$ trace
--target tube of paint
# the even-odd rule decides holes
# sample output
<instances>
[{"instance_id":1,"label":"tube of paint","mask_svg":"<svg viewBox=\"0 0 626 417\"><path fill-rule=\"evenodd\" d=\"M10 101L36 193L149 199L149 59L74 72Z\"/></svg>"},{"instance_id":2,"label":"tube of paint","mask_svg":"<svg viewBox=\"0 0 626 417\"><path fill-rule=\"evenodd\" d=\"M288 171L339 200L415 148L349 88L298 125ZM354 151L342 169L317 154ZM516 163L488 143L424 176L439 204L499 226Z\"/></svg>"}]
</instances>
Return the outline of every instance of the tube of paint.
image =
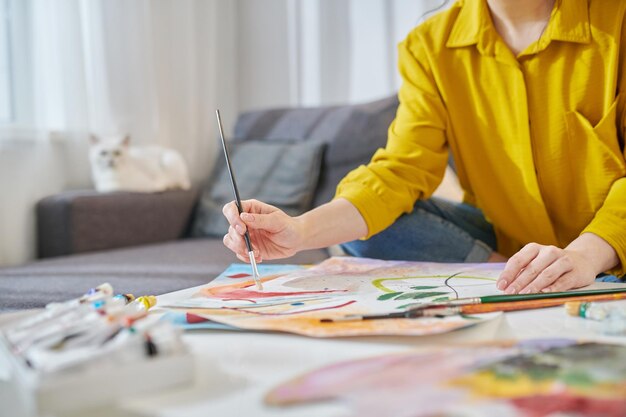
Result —
<instances>
[{"instance_id":1,"label":"tube of paint","mask_svg":"<svg viewBox=\"0 0 626 417\"><path fill-rule=\"evenodd\" d=\"M603 324L603 333L613 335L620 335L626 333L626 304L620 303L619 304L611 303L583 302L577 301L575 302L569 302L564 305L567 313L572 316L579 317L600 322Z\"/></svg>"}]
</instances>

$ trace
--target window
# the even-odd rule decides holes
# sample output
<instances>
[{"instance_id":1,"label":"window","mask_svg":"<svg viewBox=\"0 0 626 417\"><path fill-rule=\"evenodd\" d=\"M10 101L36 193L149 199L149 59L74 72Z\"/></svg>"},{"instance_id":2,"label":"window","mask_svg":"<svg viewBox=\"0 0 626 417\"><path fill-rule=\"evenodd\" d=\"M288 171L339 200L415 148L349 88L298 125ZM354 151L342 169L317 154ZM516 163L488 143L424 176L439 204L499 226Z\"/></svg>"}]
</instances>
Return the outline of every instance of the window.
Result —
<instances>
[{"instance_id":1,"label":"window","mask_svg":"<svg viewBox=\"0 0 626 417\"><path fill-rule=\"evenodd\" d=\"M31 10L31 2L22 0L0 0L0 140L8 133L12 134L18 129L24 129L32 124L32 79L30 46Z\"/></svg>"},{"instance_id":2,"label":"window","mask_svg":"<svg viewBox=\"0 0 626 417\"><path fill-rule=\"evenodd\" d=\"M14 95L12 77L12 66L11 21L11 2L8 0L0 0L0 124L5 125L14 122Z\"/></svg>"}]
</instances>

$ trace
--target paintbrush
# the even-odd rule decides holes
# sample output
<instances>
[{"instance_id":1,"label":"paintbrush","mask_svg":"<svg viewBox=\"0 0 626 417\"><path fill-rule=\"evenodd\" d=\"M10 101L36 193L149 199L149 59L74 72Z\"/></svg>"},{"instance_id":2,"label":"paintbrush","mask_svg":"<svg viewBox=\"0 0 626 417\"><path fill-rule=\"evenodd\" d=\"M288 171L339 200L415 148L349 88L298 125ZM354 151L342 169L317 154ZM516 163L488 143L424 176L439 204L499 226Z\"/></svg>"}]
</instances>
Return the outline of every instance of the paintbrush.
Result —
<instances>
[{"instance_id":1,"label":"paintbrush","mask_svg":"<svg viewBox=\"0 0 626 417\"><path fill-rule=\"evenodd\" d=\"M229 174L237 208L240 215L243 211L243 209L239 193L235 179L225 139L219 110L216 110L216 114L220 137L226 162L227 167ZM252 246L248 229L246 229L244 236L245 243L248 251L249 259L251 266L252 266L253 278L256 284L256 288L259 290L263 289Z\"/></svg>"},{"instance_id":2,"label":"paintbrush","mask_svg":"<svg viewBox=\"0 0 626 417\"><path fill-rule=\"evenodd\" d=\"M347 315L343 317L322 319L320 321L325 323L368 320L403 318L438 317L442 317L460 314L476 314L500 311L513 311L534 309L558 306L571 301L608 301L626 299L626 288L607 289L531 294L499 295L464 298L442 302L422 304L404 311L378 315Z\"/></svg>"}]
</instances>

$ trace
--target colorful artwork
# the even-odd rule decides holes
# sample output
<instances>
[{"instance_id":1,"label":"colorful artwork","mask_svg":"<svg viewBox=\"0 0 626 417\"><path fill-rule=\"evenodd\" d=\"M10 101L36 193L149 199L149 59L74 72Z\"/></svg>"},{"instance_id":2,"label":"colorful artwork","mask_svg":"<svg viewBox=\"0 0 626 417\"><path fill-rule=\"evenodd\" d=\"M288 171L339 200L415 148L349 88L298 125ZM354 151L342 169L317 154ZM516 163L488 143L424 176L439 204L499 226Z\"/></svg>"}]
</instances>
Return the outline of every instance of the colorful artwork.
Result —
<instances>
[{"instance_id":1,"label":"colorful artwork","mask_svg":"<svg viewBox=\"0 0 626 417\"><path fill-rule=\"evenodd\" d=\"M462 317L380 320L322 323L321 319L342 317L349 314L382 314L400 311L420 303L446 300L461 297L490 295L499 293L495 286L495 282L504 265L498 264L446 264L387 261L346 257L334 257L312 267L288 272L274 271L262 276L264 291L257 291L250 276L240 271L229 271L203 288L193 298L173 303L170 307L193 309L193 313L230 326L247 329L290 332L316 337L371 335L426 335L446 332L475 324L494 317L498 314Z\"/></svg>"},{"instance_id":2,"label":"colorful artwork","mask_svg":"<svg viewBox=\"0 0 626 417\"><path fill-rule=\"evenodd\" d=\"M352 415L363 417L394 416L401 417L451 416L458 417L532 417L567 416L626 417L626 346L594 343L578 343L568 340L536 340L526 342L476 347L440 348L433 352L390 355L336 364L313 372L281 385L268 394L266 401L272 405L290 405L329 400L338 400L347 403Z\"/></svg>"}]
</instances>

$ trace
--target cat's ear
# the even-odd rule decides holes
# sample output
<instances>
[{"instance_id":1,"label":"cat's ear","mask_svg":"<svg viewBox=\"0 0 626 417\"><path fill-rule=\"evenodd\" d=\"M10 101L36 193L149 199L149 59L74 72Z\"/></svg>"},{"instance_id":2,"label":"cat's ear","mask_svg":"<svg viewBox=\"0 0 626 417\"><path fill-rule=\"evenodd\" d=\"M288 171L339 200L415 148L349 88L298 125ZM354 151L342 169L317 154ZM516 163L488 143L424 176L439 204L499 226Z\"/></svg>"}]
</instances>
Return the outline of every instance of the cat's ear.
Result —
<instances>
[{"instance_id":1,"label":"cat's ear","mask_svg":"<svg viewBox=\"0 0 626 417\"><path fill-rule=\"evenodd\" d=\"M128 135L126 135L121 142L121 145L127 147L130 145L130 136Z\"/></svg>"},{"instance_id":2,"label":"cat's ear","mask_svg":"<svg viewBox=\"0 0 626 417\"><path fill-rule=\"evenodd\" d=\"M100 140L97 135L91 134L90 135L89 140L92 145L97 145L100 141Z\"/></svg>"}]
</instances>

